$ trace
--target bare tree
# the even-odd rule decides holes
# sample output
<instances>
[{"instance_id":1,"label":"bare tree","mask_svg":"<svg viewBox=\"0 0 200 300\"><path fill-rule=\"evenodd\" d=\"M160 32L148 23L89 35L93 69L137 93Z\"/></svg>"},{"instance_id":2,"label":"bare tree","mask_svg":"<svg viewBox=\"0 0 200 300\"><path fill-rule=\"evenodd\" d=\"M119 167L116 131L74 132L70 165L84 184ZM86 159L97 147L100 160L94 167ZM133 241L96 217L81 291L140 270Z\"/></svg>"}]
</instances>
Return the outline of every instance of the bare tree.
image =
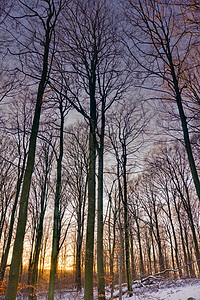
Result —
<instances>
[{"instance_id":1,"label":"bare tree","mask_svg":"<svg viewBox=\"0 0 200 300\"><path fill-rule=\"evenodd\" d=\"M32 183L34 191L35 197L35 211L36 216L35 233L34 244L33 242L34 247L32 253L30 257L30 267L28 276L29 276L28 284L30 284L30 290L29 299L36 299L36 286L38 279L38 273L39 257L41 250L42 245L43 229L45 213L46 211L49 194L50 175L51 175L53 160L53 152L50 148L50 143L42 141L39 154L39 160L36 166L35 175L35 182Z\"/></svg>"},{"instance_id":2,"label":"bare tree","mask_svg":"<svg viewBox=\"0 0 200 300\"><path fill-rule=\"evenodd\" d=\"M167 94L168 99L175 100L179 114L184 138L185 147L187 154L190 167L198 198L200 201L200 183L194 158L191 145L188 128L187 107L184 107L183 91L185 82L182 81L182 73L184 73L185 63L191 53L196 36L188 29L186 20L181 12L179 5L177 5L175 1L169 2L140 0L132 1L127 0L126 3L126 15L133 30L128 32L129 42L127 45L130 54L142 69L146 71L147 76L153 76L160 79L159 84L162 85ZM132 42L133 48L130 44L131 40Z\"/></svg>"},{"instance_id":3,"label":"bare tree","mask_svg":"<svg viewBox=\"0 0 200 300\"><path fill-rule=\"evenodd\" d=\"M146 121L143 120L143 111L141 105L136 101L129 105L128 111L123 103L116 115L110 123L109 128L109 136L114 150L117 163L117 169L119 188L119 192L123 206L124 212L124 221L125 243L126 263L126 267L127 283L128 289L130 296L132 293L130 265L129 226L128 201L128 176L130 176L132 167L135 167L133 159L134 154L142 147L143 140L142 136ZM122 177L122 182L120 182L120 177Z\"/></svg>"},{"instance_id":4,"label":"bare tree","mask_svg":"<svg viewBox=\"0 0 200 300\"><path fill-rule=\"evenodd\" d=\"M79 122L74 125L67 128L66 147L65 170L69 178L69 183L68 181L70 195L72 195L70 203L75 211L76 213L77 228L76 247L76 252L75 265L76 263L75 275L76 285L77 291L80 291L82 286L81 279L82 279L81 272L81 258L83 243L84 232L86 204L87 193L88 171L88 137L87 133L88 131L88 127L84 122Z\"/></svg>"},{"instance_id":5,"label":"bare tree","mask_svg":"<svg viewBox=\"0 0 200 300\"><path fill-rule=\"evenodd\" d=\"M56 157L57 167L55 200L54 203L54 214L53 237L52 248L51 261L51 265L50 274L49 285L48 300L54 300L55 281L56 273L57 268L58 256L61 246L64 241L60 242L61 236L61 223L63 214L61 208L61 198L62 192L61 194L62 182L62 162L63 158L64 136L64 124L65 118L69 111L68 101L58 94L57 98L58 102L58 108L60 116L59 117L60 122L59 129L59 139L58 154L54 147L54 153ZM66 233L63 238L65 238L67 233L68 227L67 228Z\"/></svg>"},{"instance_id":6,"label":"bare tree","mask_svg":"<svg viewBox=\"0 0 200 300\"><path fill-rule=\"evenodd\" d=\"M88 180L88 213L86 243L85 274L85 299L93 298L93 261L94 237L96 185L95 173L96 171L96 156L98 152L98 198L97 249L98 289L99 299L105 299L105 287L103 257L103 165L104 141L106 118L106 113L113 103L119 99L127 86L127 72L123 63L120 59L122 58L121 46L117 36L117 31L114 20L114 16L110 13L109 6L110 4L106 1L101 1L93 2L86 0L81 2L75 1L65 13L65 17L61 28L62 35L61 42L62 53L58 59L58 67L60 70L62 80L52 78L55 82L54 89L58 91L60 83L64 81L65 91L65 96L72 105L88 122L90 126L89 141L89 148L90 158ZM70 72L70 76L66 77L66 72Z\"/></svg>"},{"instance_id":7,"label":"bare tree","mask_svg":"<svg viewBox=\"0 0 200 300\"><path fill-rule=\"evenodd\" d=\"M29 23L29 29L33 34L38 27L33 28L32 17L36 20L40 21L40 23L43 29L43 36L41 37L43 39L43 54L41 55L42 61L40 61L40 73L38 83L38 89L34 117L31 131L27 161L24 177L20 202L19 217L11 264L8 285L6 295L6 299L13 300L16 298L20 264L22 259L22 254L26 223L27 215L27 210L31 181L34 165L37 135L39 126L39 123L44 94L51 67L51 62L49 65L49 60L52 62L55 50L51 51L51 45L54 35L56 22L63 4L61 0L56 6L54 2L49 0L44 2L40 8L36 5L38 4L32 6L25 2L19 1L19 14L23 9L25 14L21 13L21 25L24 27L23 21L25 16L29 15L29 22L26 26L27 29ZM32 55L36 51L32 50ZM14 20L18 20L15 17Z\"/></svg>"}]
</instances>

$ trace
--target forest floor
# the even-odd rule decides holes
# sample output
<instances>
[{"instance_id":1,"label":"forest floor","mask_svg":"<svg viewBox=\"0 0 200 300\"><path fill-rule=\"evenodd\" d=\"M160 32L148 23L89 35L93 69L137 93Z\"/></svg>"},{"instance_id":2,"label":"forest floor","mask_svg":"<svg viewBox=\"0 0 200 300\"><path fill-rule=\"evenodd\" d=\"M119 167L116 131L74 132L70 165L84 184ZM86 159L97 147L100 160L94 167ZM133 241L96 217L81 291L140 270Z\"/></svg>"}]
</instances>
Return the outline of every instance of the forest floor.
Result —
<instances>
[{"instance_id":1,"label":"forest floor","mask_svg":"<svg viewBox=\"0 0 200 300\"><path fill-rule=\"evenodd\" d=\"M192 279L178 279L174 280L166 279L158 282L154 281L147 285L142 286L139 282L133 285L133 295L131 298L126 292L126 287L123 288L123 299L136 300L158 300L164 299L169 300L186 300L191 297L191 299L200 300L200 278L194 278ZM75 300L75 299L79 300L84 299L83 292L79 294L73 291L63 291L56 293L54 300ZM116 286L114 295L116 300L119 299L117 296L119 292ZM107 295L106 299L110 299L109 294L109 289L107 289ZM48 298L42 297L38 297L38 300L44 300ZM97 299L97 297L94 298Z\"/></svg>"},{"instance_id":2,"label":"forest floor","mask_svg":"<svg viewBox=\"0 0 200 300\"><path fill-rule=\"evenodd\" d=\"M177 280L169 279L165 279L157 281L153 281L149 284L141 285L140 281L133 285L133 296L131 297L127 294L125 285L123 288L123 294L122 298L132 300L190 300L200 300L200 278L195 278L191 279L175 279ZM54 300L80 300L84 299L84 292L78 293L72 289L61 289L55 292ZM41 293L39 292L37 296L37 300L47 300L47 291ZM21 294L17 296L17 300L28 300L28 298L25 294ZM114 299L118 300L119 291L117 285L114 294ZM106 290L106 300L110 299L110 290L108 287ZM95 289L94 299L97 299L97 292ZM0 300L3 300L5 296L1 295Z\"/></svg>"}]
</instances>

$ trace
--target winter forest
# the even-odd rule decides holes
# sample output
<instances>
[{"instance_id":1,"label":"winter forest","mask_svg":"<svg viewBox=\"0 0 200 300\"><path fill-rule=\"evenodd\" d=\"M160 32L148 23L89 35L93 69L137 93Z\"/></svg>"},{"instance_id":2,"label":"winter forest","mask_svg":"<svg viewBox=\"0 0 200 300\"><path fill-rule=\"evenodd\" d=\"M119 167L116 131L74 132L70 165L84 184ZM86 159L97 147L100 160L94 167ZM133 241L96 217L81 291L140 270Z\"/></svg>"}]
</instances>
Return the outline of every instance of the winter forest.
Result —
<instances>
[{"instance_id":1,"label":"winter forest","mask_svg":"<svg viewBox=\"0 0 200 300\"><path fill-rule=\"evenodd\" d=\"M167 281L186 280L198 280L200 273L200 67L200 0L6 0L0 0L0 255L0 299L11 300L20 299L81 299L90 300L121 299L134 297L136 287ZM68 298L63 295L68 292Z\"/></svg>"}]
</instances>

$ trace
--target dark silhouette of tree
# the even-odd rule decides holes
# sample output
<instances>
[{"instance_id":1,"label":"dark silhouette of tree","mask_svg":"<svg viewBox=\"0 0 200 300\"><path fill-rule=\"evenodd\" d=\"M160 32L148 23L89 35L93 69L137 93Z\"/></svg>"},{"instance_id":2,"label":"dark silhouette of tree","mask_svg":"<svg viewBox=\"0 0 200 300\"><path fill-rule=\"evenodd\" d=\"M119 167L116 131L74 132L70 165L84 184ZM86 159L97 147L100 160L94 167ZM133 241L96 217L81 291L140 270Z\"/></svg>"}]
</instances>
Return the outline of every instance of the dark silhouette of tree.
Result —
<instances>
[{"instance_id":1,"label":"dark silhouette of tree","mask_svg":"<svg viewBox=\"0 0 200 300\"><path fill-rule=\"evenodd\" d=\"M105 299L105 287L103 257L103 162L106 113L113 103L119 99L126 88L128 75L122 60L122 55L121 46L117 36L118 33L114 21L114 16L110 13L108 1L101 1L91 2L86 0L81 2L75 1L65 13L65 17L60 31L62 36L60 44L61 51L58 58L58 66L62 79L58 80L52 79L55 82L53 87L57 92L59 89L59 84L64 84L66 92L63 94L77 111L86 119L90 126L89 141L89 154L88 193L88 213L86 243L85 274L85 299L93 298L93 262L94 236L96 185L95 173L96 171L96 156L98 153L98 208L97 213L98 217L97 228L97 257L98 279L98 291L99 299ZM70 76L66 76L66 71L69 72Z\"/></svg>"},{"instance_id":2,"label":"dark silhouette of tree","mask_svg":"<svg viewBox=\"0 0 200 300\"><path fill-rule=\"evenodd\" d=\"M25 170L23 183L20 201L19 216L12 258L6 295L5 299L14 300L16 297L19 273L19 270L22 258L23 243L24 239L27 215L28 201L32 175L34 166L36 143L39 125L41 110L44 94L49 74L51 67L51 63L49 66L49 60L52 61L54 54L51 50L51 45L54 35L56 22L62 6L62 1L59 2L57 7L54 2L49 0L42 4L39 10L37 6L30 6L26 3L21 1L19 3L19 12L23 8L26 12L26 14L21 16L22 25L25 17L29 15L30 20L32 16L39 21L43 29L43 36L40 38L44 39L43 54L41 55L40 68L41 71L39 81L34 117L31 131L27 161L26 169ZM30 21L31 26L29 28L31 31L33 28ZM33 32L39 27L35 27Z\"/></svg>"},{"instance_id":3,"label":"dark silhouette of tree","mask_svg":"<svg viewBox=\"0 0 200 300\"><path fill-rule=\"evenodd\" d=\"M187 113L187 109L184 105L183 93L184 85L182 81L182 77L187 59L190 55L193 44L195 41L195 34L187 28L187 23L179 7L175 2L171 3L160 1L149 1L145 0L129 1L126 1L126 15L129 23L133 30L128 32L129 43L127 45L130 54L141 68L146 72L147 76L153 76L160 79L159 84L162 85L167 94L168 99L170 98L176 102L183 133L184 141L190 167L198 198L200 202L200 184L189 135ZM133 48L130 44L131 40L133 44Z\"/></svg>"}]
</instances>

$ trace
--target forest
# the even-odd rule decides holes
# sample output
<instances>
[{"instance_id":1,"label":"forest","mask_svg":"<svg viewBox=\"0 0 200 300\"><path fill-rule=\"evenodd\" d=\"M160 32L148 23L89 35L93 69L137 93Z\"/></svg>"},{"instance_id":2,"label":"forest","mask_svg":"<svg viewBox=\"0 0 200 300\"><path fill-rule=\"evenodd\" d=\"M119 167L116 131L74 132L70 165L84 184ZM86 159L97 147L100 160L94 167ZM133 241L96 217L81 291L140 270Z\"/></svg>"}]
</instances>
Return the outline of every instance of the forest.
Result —
<instances>
[{"instance_id":1,"label":"forest","mask_svg":"<svg viewBox=\"0 0 200 300\"><path fill-rule=\"evenodd\" d=\"M6 0L0 0L0 208L0 299L10 300L21 299L65 299L58 295L63 291L76 292L76 299L93 300L122 299L124 286L130 298L134 292L134 283L146 284L154 280L166 279L199 278L200 272L200 60L200 0Z\"/></svg>"}]
</instances>

